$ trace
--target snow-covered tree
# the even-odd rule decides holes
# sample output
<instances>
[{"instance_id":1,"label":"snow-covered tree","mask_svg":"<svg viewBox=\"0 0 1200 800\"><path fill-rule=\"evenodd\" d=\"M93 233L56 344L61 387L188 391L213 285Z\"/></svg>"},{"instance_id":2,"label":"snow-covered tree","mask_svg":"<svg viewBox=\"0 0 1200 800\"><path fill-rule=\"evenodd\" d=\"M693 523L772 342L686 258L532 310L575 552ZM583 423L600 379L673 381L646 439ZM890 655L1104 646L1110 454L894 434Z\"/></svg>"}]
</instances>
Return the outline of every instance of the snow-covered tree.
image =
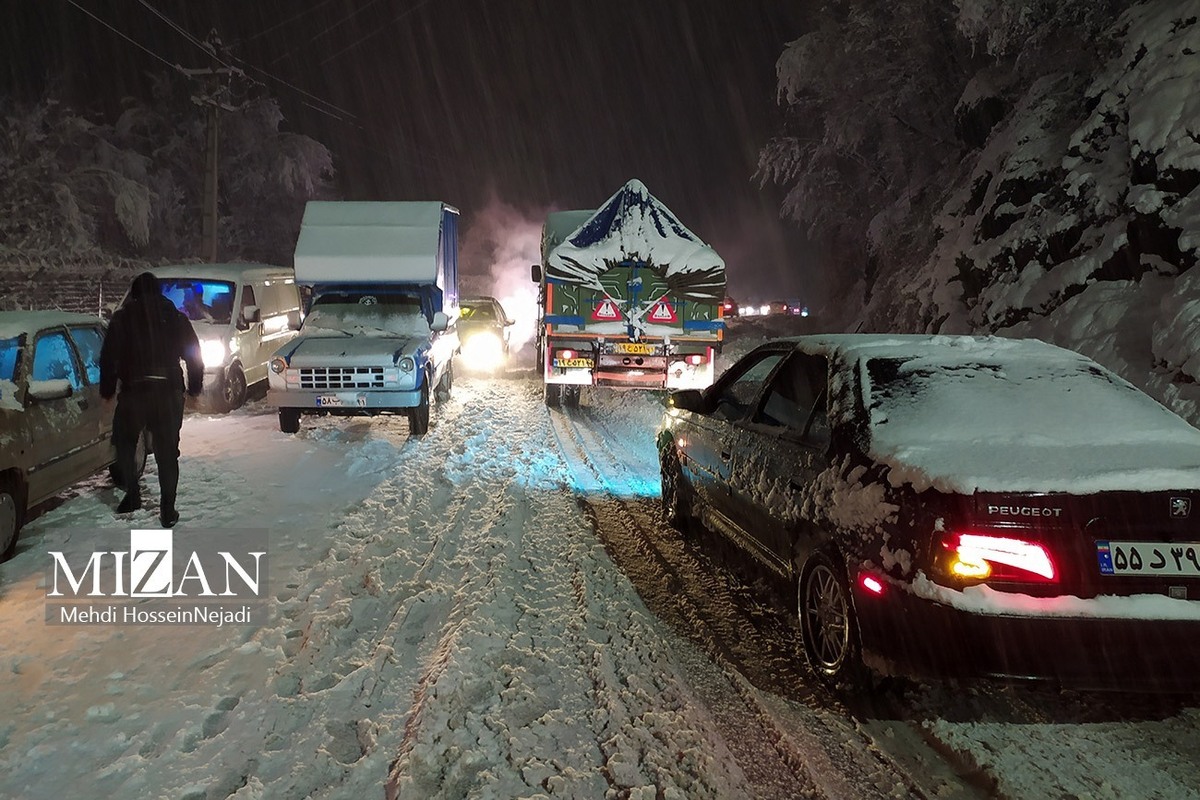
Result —
<instances>
[{"instance_id":1,"label":"snow-covered tree","mask_svg":"<svg viewBox=\"0 0 1200 800\"><path fill-rule=\"evenodd\" d=\"M122 114L111 124L94 121L50 98L28 107L0 99L0 248L10 252L99 253L156 260L194 258L201 252L201 203L205 162L205 114L188 100L187 86L164 76L149 100L127 99ZM284 119L276 100L263 96L221 116L219 257L288 263L306 200L329 195L333 168L331 151L309 137L281 130Z\"/></svg>"}]
</instances>

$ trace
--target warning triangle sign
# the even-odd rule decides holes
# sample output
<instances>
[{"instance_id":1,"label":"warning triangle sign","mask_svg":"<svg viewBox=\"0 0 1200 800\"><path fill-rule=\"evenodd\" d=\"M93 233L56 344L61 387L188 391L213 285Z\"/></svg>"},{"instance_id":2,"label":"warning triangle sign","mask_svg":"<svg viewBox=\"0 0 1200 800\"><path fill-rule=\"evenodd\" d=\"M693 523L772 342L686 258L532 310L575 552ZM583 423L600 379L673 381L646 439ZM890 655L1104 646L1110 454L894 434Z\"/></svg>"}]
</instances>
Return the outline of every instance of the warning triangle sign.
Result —
<instances>
[{"instance_id":1,"label":"warning triangle sign","mask_svg":"<svg viewBox=\"0 0 1200 800\"><path fill-rule=\"evenodd\" d=\"M649 313L647 318L650 322L659 323L677 323L677 317L671 304L664 300L659 300L653 307Z\"/></svg>"},{"instance_id":2,"label":"warning triangle sign","mask_svg":"<svg viewBox=\"0 0 1200 800\"><path fill-rule=\"evenodd\" d=\"M622 318L619 310L613 300L606 298L597 305L591 317L593 321L616 321Z\"/></svg>"}]
</instances>

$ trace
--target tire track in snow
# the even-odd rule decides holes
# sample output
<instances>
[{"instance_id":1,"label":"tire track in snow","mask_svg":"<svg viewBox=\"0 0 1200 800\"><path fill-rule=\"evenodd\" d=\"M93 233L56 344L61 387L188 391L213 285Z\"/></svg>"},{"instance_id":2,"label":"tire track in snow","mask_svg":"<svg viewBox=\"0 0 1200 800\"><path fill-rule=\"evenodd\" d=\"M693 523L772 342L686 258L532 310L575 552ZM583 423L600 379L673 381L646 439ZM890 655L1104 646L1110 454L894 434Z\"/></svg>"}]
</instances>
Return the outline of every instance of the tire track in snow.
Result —
<instances>
[{"instance_id":1,"label":"tire track in snow","mask_svg":"<svg viewBox=\"0 0 1200 800\"><path fill-rule=\"evenodd\" d=\"M587 472L576 483L598 489L581 502L607 550L634 582L650 607L701 647L701 651L721 668L725 686L717 687L695 684L722 727L722 733L761 797L886 797L907 780L869 741L820 712L828 712L794 667L798 652L729 613L745 605L744 598L735 599L711 569L703 569L673 531L665 531L658 519L657 502L619 500L612 490L631 484L630 469L615 452L627 453L612 426L603 425L607 437L598 437L586 423L594 422L595 414L550 414L557 441L571 463L578 461L577 474ZM759 689L742 672L756 674L761 685L810 705L807 731L785 730L760 699ZM857 747L847 747L847 738L859 740ZM905 790L920 797L911 782Z\"/></svg>"}]
</instances>

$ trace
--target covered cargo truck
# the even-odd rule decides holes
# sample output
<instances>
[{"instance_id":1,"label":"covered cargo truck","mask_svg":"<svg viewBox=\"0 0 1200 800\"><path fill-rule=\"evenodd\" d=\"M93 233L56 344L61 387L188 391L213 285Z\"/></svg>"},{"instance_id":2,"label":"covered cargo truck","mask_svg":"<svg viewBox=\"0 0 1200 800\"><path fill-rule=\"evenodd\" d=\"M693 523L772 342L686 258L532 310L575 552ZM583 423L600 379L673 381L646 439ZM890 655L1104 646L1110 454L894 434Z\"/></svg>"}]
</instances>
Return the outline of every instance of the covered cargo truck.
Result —
<instances>
[{"instance_id":1,"label":"covered cargo truck","mask_svg":"<svg viewBox=\"0 0 1200 800\"><path fill-rule=\"evenodd\" d=\"M577 404L581 386L664 389L705 388L713 382L714 360L724 338L721 305L726 290L725 265L720 256L681 223L639 180L631 180L596 211L567 211L550 214L543 228L542 261L532 268L532 278L539 283L538 364L544 378L546 405Z\"/></svg>"},{"instance_id":2,"label":"covered cargo truck","mask_svg":"<svg viewBox=\"0 0 1200 800\"><path fill-rule=\"evenodd\" d=\"M458 210L441 202L308 202L294 256L296 282L311 288L311 304L298 337L275 352L270 364L268 402L278 407L281 431L297 432L302 414L368 415L398 412L409 416L411 432L420 436L428 431L431 398L448 399L452 381L451 361L459 343L452 321L457 316Z\"/></svg>"}]
</instances>

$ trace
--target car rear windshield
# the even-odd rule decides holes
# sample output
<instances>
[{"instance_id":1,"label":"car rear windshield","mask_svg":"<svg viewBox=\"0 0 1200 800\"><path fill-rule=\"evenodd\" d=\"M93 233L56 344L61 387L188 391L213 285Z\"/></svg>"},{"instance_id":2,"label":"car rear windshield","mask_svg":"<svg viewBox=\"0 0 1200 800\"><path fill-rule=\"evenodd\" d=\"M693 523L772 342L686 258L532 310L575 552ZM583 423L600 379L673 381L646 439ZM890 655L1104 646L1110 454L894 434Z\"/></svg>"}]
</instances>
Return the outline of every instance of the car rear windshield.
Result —
<instances>
[{"instance_id":1,"label":"car rear windshield","mask_svg":"<svg viewBox=\"0 0 1200 800\"><path fill-rule=\"evenodd\" d=\"M20 348L20 337L14 337L6 339L0 339L0 380L13 381L15 376L15 370Z\"/></svg>"},{"instance_id":2,"label":"car rear windshield","mask_svg":"<svg viewBox=\"0 0 1200 800\"><path fill-rule=\"evenodd\" d=\"M171 300L173 304L191 320L195 322L209 322L225 325L232 321L235 287L233 282L204 279L180 278L161 278L160 282L162 294Z\"/></svg>"},{"instance_id":3,"label":"car rear windshield","mask_svg":"<svg viewBox=\"0 0 1200 800\"><path fill-rule=\"evenodd\" d=\"M1118 443L1133 435L1140 440L1159 435L1167 439L1185 423L1145 394L1087 359L1035 358L1010 361L944 360L933 357L913 358L878 358L867 361L864 394L873 441L924 447L933 442L964 441L982 442L997 438L1029 444L1087 444Z\"/></svg>"}]
</instances>

